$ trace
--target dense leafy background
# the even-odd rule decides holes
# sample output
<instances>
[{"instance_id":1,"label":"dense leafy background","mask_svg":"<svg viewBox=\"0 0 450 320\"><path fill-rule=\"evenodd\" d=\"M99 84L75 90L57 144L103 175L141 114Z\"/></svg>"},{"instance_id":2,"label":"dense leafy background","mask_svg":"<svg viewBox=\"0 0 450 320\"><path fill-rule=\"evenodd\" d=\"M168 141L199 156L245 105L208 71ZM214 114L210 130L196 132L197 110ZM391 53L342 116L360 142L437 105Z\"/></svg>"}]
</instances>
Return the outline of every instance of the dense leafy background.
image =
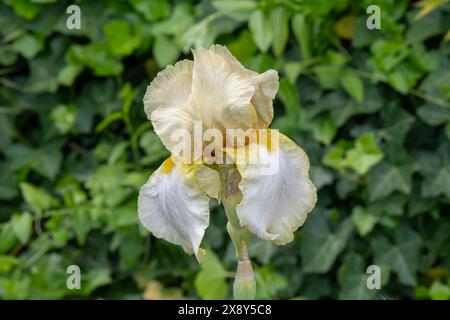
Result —
<instances>
[{"instance_id":1,"label":"dense leafy background","mask_svg":"<svg viewBox=\"0 0 450 320\"><path fill-rule=\"evenodd\" d=\"M405 0L370 0L174 1L76 1L82 12L82 30L67 30L66 23L68 1L44 0L3 0L0 9L0 299L65 298L228 298L235 264L234 252L225 232L225 219L222 209L212 202L211 225L202 244L210 250L202 266L176 246L150 236L138 223L136 209L137 190L168 155L143 114L142 98L146 87L159 70L183 57L190 57L189 48L223 43L249 68L260 72L273 67L280 73L280 89L275 103L276 117L272 125L299 143L311 157L311 175L319 191L318 205L292 243L281 248L253 238L251 246L257 277L259 299L291 298L417 298L450 299L450 75L449 44L450 8L447 1L422 1L418 7ZM366 267L375 263L382 267L382 290L366 290ZM73 263L82 267L82 290L66 289L66 268ZM380 5L382 31L366 29L367 6Z\"/></svg>"}]
</instances>

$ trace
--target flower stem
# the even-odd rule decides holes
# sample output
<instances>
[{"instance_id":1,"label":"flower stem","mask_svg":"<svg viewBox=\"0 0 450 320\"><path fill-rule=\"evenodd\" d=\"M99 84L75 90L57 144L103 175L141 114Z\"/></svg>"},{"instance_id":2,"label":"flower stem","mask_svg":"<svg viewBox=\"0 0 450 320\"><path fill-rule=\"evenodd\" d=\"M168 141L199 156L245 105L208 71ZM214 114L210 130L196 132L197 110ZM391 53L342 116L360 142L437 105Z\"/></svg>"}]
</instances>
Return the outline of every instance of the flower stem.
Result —
<instances>
[{"instance_id":1,"label":"flower stem","mask_svg":"<svg viewBox=\"0 0 450 320\"><path fill-rule=\"evenodd\" d=\"M236 207L242 198L242 194L238 187L240 179L239 173L234 166L220 166L219 171L221 182L221 187L220 198L223 204L228 221L227 226L227 230L233 243L236 253L238 264L233 287L234 298L241 300L251 300L255 299L256 291L256 285L255 278L248 250L248 245L251 235L249 231L244 227L240 226L239 220L236 213Z\"/></svg>"}]
</instances>

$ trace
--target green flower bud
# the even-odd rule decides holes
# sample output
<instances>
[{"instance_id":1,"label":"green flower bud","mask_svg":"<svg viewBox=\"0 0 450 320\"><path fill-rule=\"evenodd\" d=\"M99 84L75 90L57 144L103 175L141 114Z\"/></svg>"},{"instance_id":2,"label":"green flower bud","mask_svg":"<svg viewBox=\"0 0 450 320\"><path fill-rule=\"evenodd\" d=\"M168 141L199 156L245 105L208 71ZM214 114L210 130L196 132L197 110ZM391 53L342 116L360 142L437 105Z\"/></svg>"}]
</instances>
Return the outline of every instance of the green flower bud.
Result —
<instances>
[{"instance_id":1,"label":"green flower bud","mask_svg":"<svg viewBox=\"0 0 450 320\"><path fill-rule=\"evenodd\" d=\"M256 291L256 283L254 274L251 262L249 258L245 258L243 259L239 259L234 283L233 287L234 297L237 300L251 300L255 299Z\"/></svg>"}]
</instances>

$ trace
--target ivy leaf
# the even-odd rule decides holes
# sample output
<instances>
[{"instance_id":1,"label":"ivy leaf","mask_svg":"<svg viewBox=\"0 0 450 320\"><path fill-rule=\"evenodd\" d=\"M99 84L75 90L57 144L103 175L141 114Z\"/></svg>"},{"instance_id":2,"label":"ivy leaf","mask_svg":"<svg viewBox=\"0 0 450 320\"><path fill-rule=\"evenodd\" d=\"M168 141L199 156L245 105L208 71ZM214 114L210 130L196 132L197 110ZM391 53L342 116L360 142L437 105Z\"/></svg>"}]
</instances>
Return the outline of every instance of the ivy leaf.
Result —
<instances>
[{"instance_id":1,"label":"ivy leaf","mask_svg":"<svg viewBox=\"0 0 450 320\"><path fill-rule=\"evenodd\" d=\"M33 93L54 92L58 89L58 75L64 64L64 58L65 50L68 44L68 40L61 37L55 37L50 44L50 51L44 55L39 55L30 66L31 68L31 73L27 80L25 88Z\"/></svg>"},{"instance_id":2,"label":"ivy leaf","mask_svg":"<svg viewBox=\"0 0 450 320\"><path fill-rule=\"evenodd\" d=\"M351 216L352 220L355 225L358 232L362 237L364 237L372 231L378 221L378 218L366 209L360 206L356 206L352 211L352 215Z\"/></svg>"},{"instance_id":3,"label":"ivy leaf","mask_svg":"<svg viewBox=\"0 0 450 320\"><path fill-rule=\"evenodd\" d=\"M86 274L82 276L81 289L81 294L85 296L89 296L89 294L98 288L112 283L111 272L108 268L96 268L98 269L89 270Z\"/></svg>"},{"instance_id":4,"label":"ivy leaf","mask_svg":"<svg viewBox=\"0 0 450 320\"><path fill-rule=\"evenodd\" d=\"M326 115L322 115L315 119L311 123L313 135L316 140L326 145L329 145L337 134L337 129L332 118L327 114Z\"/></svg>"},{"instance_id":5,"label":"ivy leaf","mask_svg":"<svg viewBox=\"0 0 450 320\"><path fill-rule=\"evenodd\" d=\"M333 182L334 176L333 178L333 174L330 169L325 168L322 166L316 166L312 165L310 168L310 175L313 182L317 189L318 190L319 190L324 186L329 185Z\"/></svg>"},{"instance_id":6,"label":"ivy leaf","mask_svg":"<svg viewBox=\"0 0 450 320\"><path fill-rule=\"evenodd\" d=\"M126 56L131 54L136 47L138 47L140 41L139 39L139 35L135 35L130 24L126 21L116 19L118 20L110 20L106 25L102 26L106 36L106 42L109 49L112 54L116 56Z\"/></svg>"},{"instance_id":7,"label":"ivy leaf","mask_svg":"<svg viewBox=\"0 0 450 320\"><path fill-rule=\"evenodd\" d=\"M285 107L286 113L289 115L293 115L298 108L299 108L300 102L299 93L295 85L289 82L286 78L282 78L281 80L280 78L279 93L278 91L279 96Z\"/></svg>"},{"instance_id":8,"label":"ivy leaf","mask_svg":"<svg viewBox=\"0 0 450 320\"><path fill-rule=\"evenodd\" d=\"M25 34L14 41L12 45L13 49L19 53L23 56L29 59L31 59L36 56L37 53L42 49L43 45L43 41L37 37L31 34Z\"/></svg>"},{"instance_id":9,"label":"ivy leaf","mask_svg":"<svg viewBox=\"0 0 450 320\"><path fill-rule=\"evenodd\" d=\"M339 269L337 277L340 288L339 299L348 300L363 300L372 299L375 295L375 291L368 289L367 284L368 275L364 270L366 266L363 258L359 254L351 253L347 255Z\"/></svg>"},{"instance_id":10,"label":"ivy leaf","mask_svg":"<svg viewBox=\"0 0 450 320\"><path fill-rule=\"evenodd\" d=\"M429 290L429 294L432 300L449 300L450 298L450 289L449 285L444 284L438 281L434 281Z\"/></svg>"},{"instance_id":11,"label":"ivy leaf","mask_svg":"<svg viewBox=\"0 0 450 320\"><path fill-rule=\"evenodd\" d=\"M448 143L443 142L438 149L436 153L423 152L419 154L418 159L421 173L426 177L421 186L421 192L423 197L437 197L440 195L444 195L448 198L450 198L450 149Z\"/></svg>"},{"instance_id":12,"label":"ivy leaf","mask_svg":"<svg viewBox=\"0 0 450 320\"><path fill-rule=\"evenodd\" d=\"M271 11L270 18L272 27L274 36L273 38L272 49L275 55L279 57L283 54L288 40L289 34L289 26L288 24L289 20L289 16L287 11L282 7L278 7Z\"/></svg>"},{"instance_id":13,"label":"ivy leaf","mask_svg":"<svg viewBox=\"0 0 450 320\"><path fill-rule=\"evenodd\" d=\"M120 74L123 70L123 65L114 57L109 52L107 48L104 44L91 43L85 46L77 45L72 45L68 52L70 59L75 63L84 65L94 70L95 74L99 76L112 76Z\"/></svg>"},{"instance_id":14,"label":"ivy leaf","mask_svg":"<svg viewBox=\"0 0 450 320\"><path fill-rule=\"evenodd\" d=\"M353 225L350 219L343 220L334 232L331 231L325 216L323 214L313 213L308 219L303 229L301 234L303 238L300 252L303 262L303 267L305 272L326 273L332 266L338 255L345 247L353 229Z\"/></svg>"},{"instance_id":15,"label":"ivy leaf","mask_svg":"<svg viewBox=\"0 0 450 320\"><path fill-rule=\"evenodd\" d=\"M364 100L364 85L362 81L358 75L354 72L349 70L345 70L342 76L341 81L342 85L344 88L357 102L362 103Z\"/></svg>"},{"instance_id":16,"label":"ivy leaf","mask_svg":"<svg viewBox=\"0 0 450 320\"><path fill-rule=\"evenodd\" d=\"M260 10L255 10L251 15L249 19L248 25L251 32L256 45L263 52L267 52L272 42L273 36L273 31L271 23L269 18Z\"/></svg>"},{"instance_id":17,"label":"ivy leaf","mask_svg":"<svg viewBox=\"0 0 450 320\"><path fill-rule=\"evenodd\" d=\"M354 169L357 173L361 175L367 173L370 169L372 167L379 162L380 162L383 157L383 153L382 152L377 145L375 135L369 132L358 137L355 142L355 147L351 149L347 152L346 159L350 168Z\"/></svg>"},{"instance_id":18,"label":"ivy leaf","mask_svg":"<svg viewBox=\"0 0 450 320\"><path fill-rule=\"evenodd\" d=\"M137 12L141 13L147 20L152 21L156 21L162 18L167 17L170 12L170 5L167 0L130 0L131 4Z\"/></svg>"},{"instance_id":19,"label":"ivy leaf","mask_svg":"<svg viewBox=\"0 0 450 320\"><path fill-rule=\"evenodd\" d=\"M448 198L450 198L450 165L445 167L441 167L437 172L436 176L428 176L425 180L422 185L422 195L425 197L436 197L440 195L444 195Z\"/></svg>"},{"instance_id":20,"label":"ivy leaf","mask_svg":"<svg viewBox=\"0 0 450 320\"><path fill-rule=\"evenodd\" d=\"M197 275L195 279L195 286L199 295L203 299L213 299L215 300L226 299L228 295L228 287L226 282L227 272L224 268L221 263L213 252L208 250L201 264L201 271Z\"/></svg>"},{"instance_id":21,"label":"ivy leaf","mask_svg":"<svg viewBox=\"0 0 450 320\"><path fill-rule=\"evenodd\" d=\"M31 214L27 212L23 212L25 213L17 213L12 216L11 221L13 231L16 236L20 241L22 244L26 244L31 234L33 220Z\"/></svg>"},{"instance_id":22,"label":"ivy leaf","mask_svg":"<svg viewBox=\"0 0 450 320\"><path fill-rule=\"evenodd\" d=\"M370 173L368 179L368 188L370 201L375 201L386 197L395 191L398 191L408 195L411 192L412 184L412 175L415 170L411 165L406 165L398 167L386 162L383 162L376 166Z\"/></svg>"},{"instance_id":23,"label":"ivy leaf","mask_svg":"<svg viewBox=\"0 0 450 320\"><path fill-rule=\"evenodd\" d=\"M385 236L377 236L371 241L371 245L374 251L375 256L374 259L376 265L387 265L398 275L400 282L406 285L415 286L417 282L416 277L416 273L418 266L419 251L422 242L420 236L407 226L402 226L394 231L394 241L392 244Z\"/></svg>"},{"instance_id":24,"label":"ivy leaf","mask_svg":"<svg viewBox=\"0 0 450 320\"><path fill-rule=\"evenodd\" d=\"M16 15L24 18L27 20L33 20L41 11L44 7L42 5L31 0L5 0L5 1L8 5L12 6Z\"/></svg>"},{"instance_id":25,"label":"ivy leaf","mask_svg":"<svg viewBox=\"0 0 450 320\"><path fill-rule=\"evenodd\" d=\"M50 208L57 205L57 201L50 195L46 191L31 184L24 182L20 184L20 190L21 188L22 195L25 200L30 206L34 211L39 212Z\"/></svg>"},{"instance_id":26,"label":"ivy leaf","mask_svg":"<svg viewBox=\"0 0 450 320\"><path fill-rule=\"evenodd\" d=\"M414 117L404 110L398 106L390 105L382 114L382 119L384 123L384 127L381 131L381 133L386 140L399 144L403 142L406 135L415 121Z\"/></svg>"},{"instance_id":27,"label":"ivy leaf","mask_svg":"<svg viewBox=\"0 0 450 320\"><path fill-rule=\"evenodd\" d=\"M380 93L376 87L368 87L365 91L364 97L364 101L360 103L354 99L347 99L341 95L334 92L329 94L325 98L326 104L330 106L331 115L337 127L341 127L349 119L355 115L368 114L374 113L383 107L383 100ZM324 103L322 100L320 104Z\"/></svg>"},{"instance_id":28,"label":"ivy leaf","mask_svg":"<svg viewBox=\"0 0 450 320\"><path fill-rule=\"evenodd\" d=\"M0 230L0 254L2 254L6 253L13 248L17 241L17 239L13 230L12 226L13 225L9 222L2 226Z\"/></svg>"},{"instance_id":29,"label":"ivy leaf","mask_svg":"<svg viewBox=\"0 0 450 320\"><path fill-rule=\"evenodd\" d=\"M292 28L295 36L300 46L303 60L308 60L311 56L311 49L310 32L309 25L307 20L306 15L298 13L299 14L295 14L292 20Z\"/></svg>"},{"instance_id":30,"label":"ivy leaf","mask_svg":"<svg viewBox=\"0 0 450 320\"><path fill-rule=\"evenodd\" d=\"M417 110L417 115L426 123L432 126L442 125L450 121L450 109L441 107L433 104L426 104Z\"/></svg>"},{"instance_id":31,"label":"ivy leaf","mask_svg":"<svg viewBox=\"0 0 450 320\"><path fill-rule=\"evenodd\" d=\"M156 38L153 48L153 53L156 61L159 67L162 68L170 64L174 63L180 54L180 50L177 46L175 42L164 36L160 36Z\"/></svg>"},{"instance_id":32,"label":"ivy leaf","mask_svg":"<svg viewBox=\"0 0 450 320\"><path fill-rule=\"evenodd\" d=\"M288 283L287 279L273 270L268 264L257 270L255 275L257 288L256 297L258 299L277 299L277 292L287 287Z\"/></svg>"}]
</instances>

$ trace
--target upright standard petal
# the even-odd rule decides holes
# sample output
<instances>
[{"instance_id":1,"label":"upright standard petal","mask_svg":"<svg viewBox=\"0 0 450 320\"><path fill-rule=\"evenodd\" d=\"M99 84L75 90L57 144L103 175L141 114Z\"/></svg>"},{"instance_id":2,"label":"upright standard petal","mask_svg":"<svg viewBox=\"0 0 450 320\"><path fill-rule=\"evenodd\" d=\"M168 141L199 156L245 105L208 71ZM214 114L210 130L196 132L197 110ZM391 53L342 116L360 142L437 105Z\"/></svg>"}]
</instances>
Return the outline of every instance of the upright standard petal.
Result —
<instances>
[{"instance_id":1,"label":"upright standard petal","mask_svg":"<svg viewBox=\"0 0 450 320\"><path fill-rule=\"evenodd\" d=\"M257 119L254 109L250 102L255 90L249 78L235 71L226 60L220 55L211 50L201 49L193 50L194 60L192 87L192 97L196 112L200 117L203 123L206 128L217 128L222 130L234 128L249 128L254 127Z\"/></svg>"},{"instance_id":2,"label":"upright standard petal","mask_svg":"<svg viewBox=\"0 0 450 320\"><path fill-rule=\"evenodd\" d=\"M192 135L194 124L196 117L189 99L192 83L192 78L193 62L189 60L184 60L177 63L173 66L169 66L164 70L160 72L148 87L144 99L144 109L148 117L152 122L154 129L167 149L172 152L176 145L180 144L180 139L173 136L174 132L185 132L185 135Z\"/></svg>"},{"instance_id":3,"label":"upright standard petal","mask_svg":"<svg viewBox=\"0 0 450 320\"><path fill-rule=\"evenodd\" d=\"M214 45L209 49L213 52L223 57L227 64L236 72L241 74L250 80L255 89L252 97L251 102L256 111L258 118L257 128L267 128L271 122L274 114L273 107L273 99L275 98L279 85L278 80L279 78L276 70L271 69L261 74L245 68L231 53L225 46L218 45Z\"/></svg>"},{"instance_id":4,"label":"upright standard petal","mask_svg":"<svg viewBox=\"0 0 450 320\"><path fill-rule=\"evenodd\" d=\"M154 236L182 246L185 251L190 254L194 253L199 258L199 247L205 231L209 223L209 198L198 187L192 174L187 171L185 166L176 164L170 157L153 173L145 185L141 188L138 199L138 214L141 222Z\"/></svg>"},{"instance_id":5,"label":"upright standard petal","mask_svg":"<svg viewBox=\"0 0 450 320\"><path fill-rule=\"evenodd\" d=\"M237 214L241 224L263 239L270 240L279 245L285 244L293 240L293 232L303 224L308 214L314 207L317 200L316 189L308 176L309 164L308 158L304 151L292 141L285 136L273 130L268 130L272 135L272 139L268 139L268 143L258 142L246 146L246 153L235 149L234 156L237 168L242 178L239 184L244 199L237 205ZM256 156L256 161L249 163L249 159L243 157Z\"/></svg>"}]
</instances>

